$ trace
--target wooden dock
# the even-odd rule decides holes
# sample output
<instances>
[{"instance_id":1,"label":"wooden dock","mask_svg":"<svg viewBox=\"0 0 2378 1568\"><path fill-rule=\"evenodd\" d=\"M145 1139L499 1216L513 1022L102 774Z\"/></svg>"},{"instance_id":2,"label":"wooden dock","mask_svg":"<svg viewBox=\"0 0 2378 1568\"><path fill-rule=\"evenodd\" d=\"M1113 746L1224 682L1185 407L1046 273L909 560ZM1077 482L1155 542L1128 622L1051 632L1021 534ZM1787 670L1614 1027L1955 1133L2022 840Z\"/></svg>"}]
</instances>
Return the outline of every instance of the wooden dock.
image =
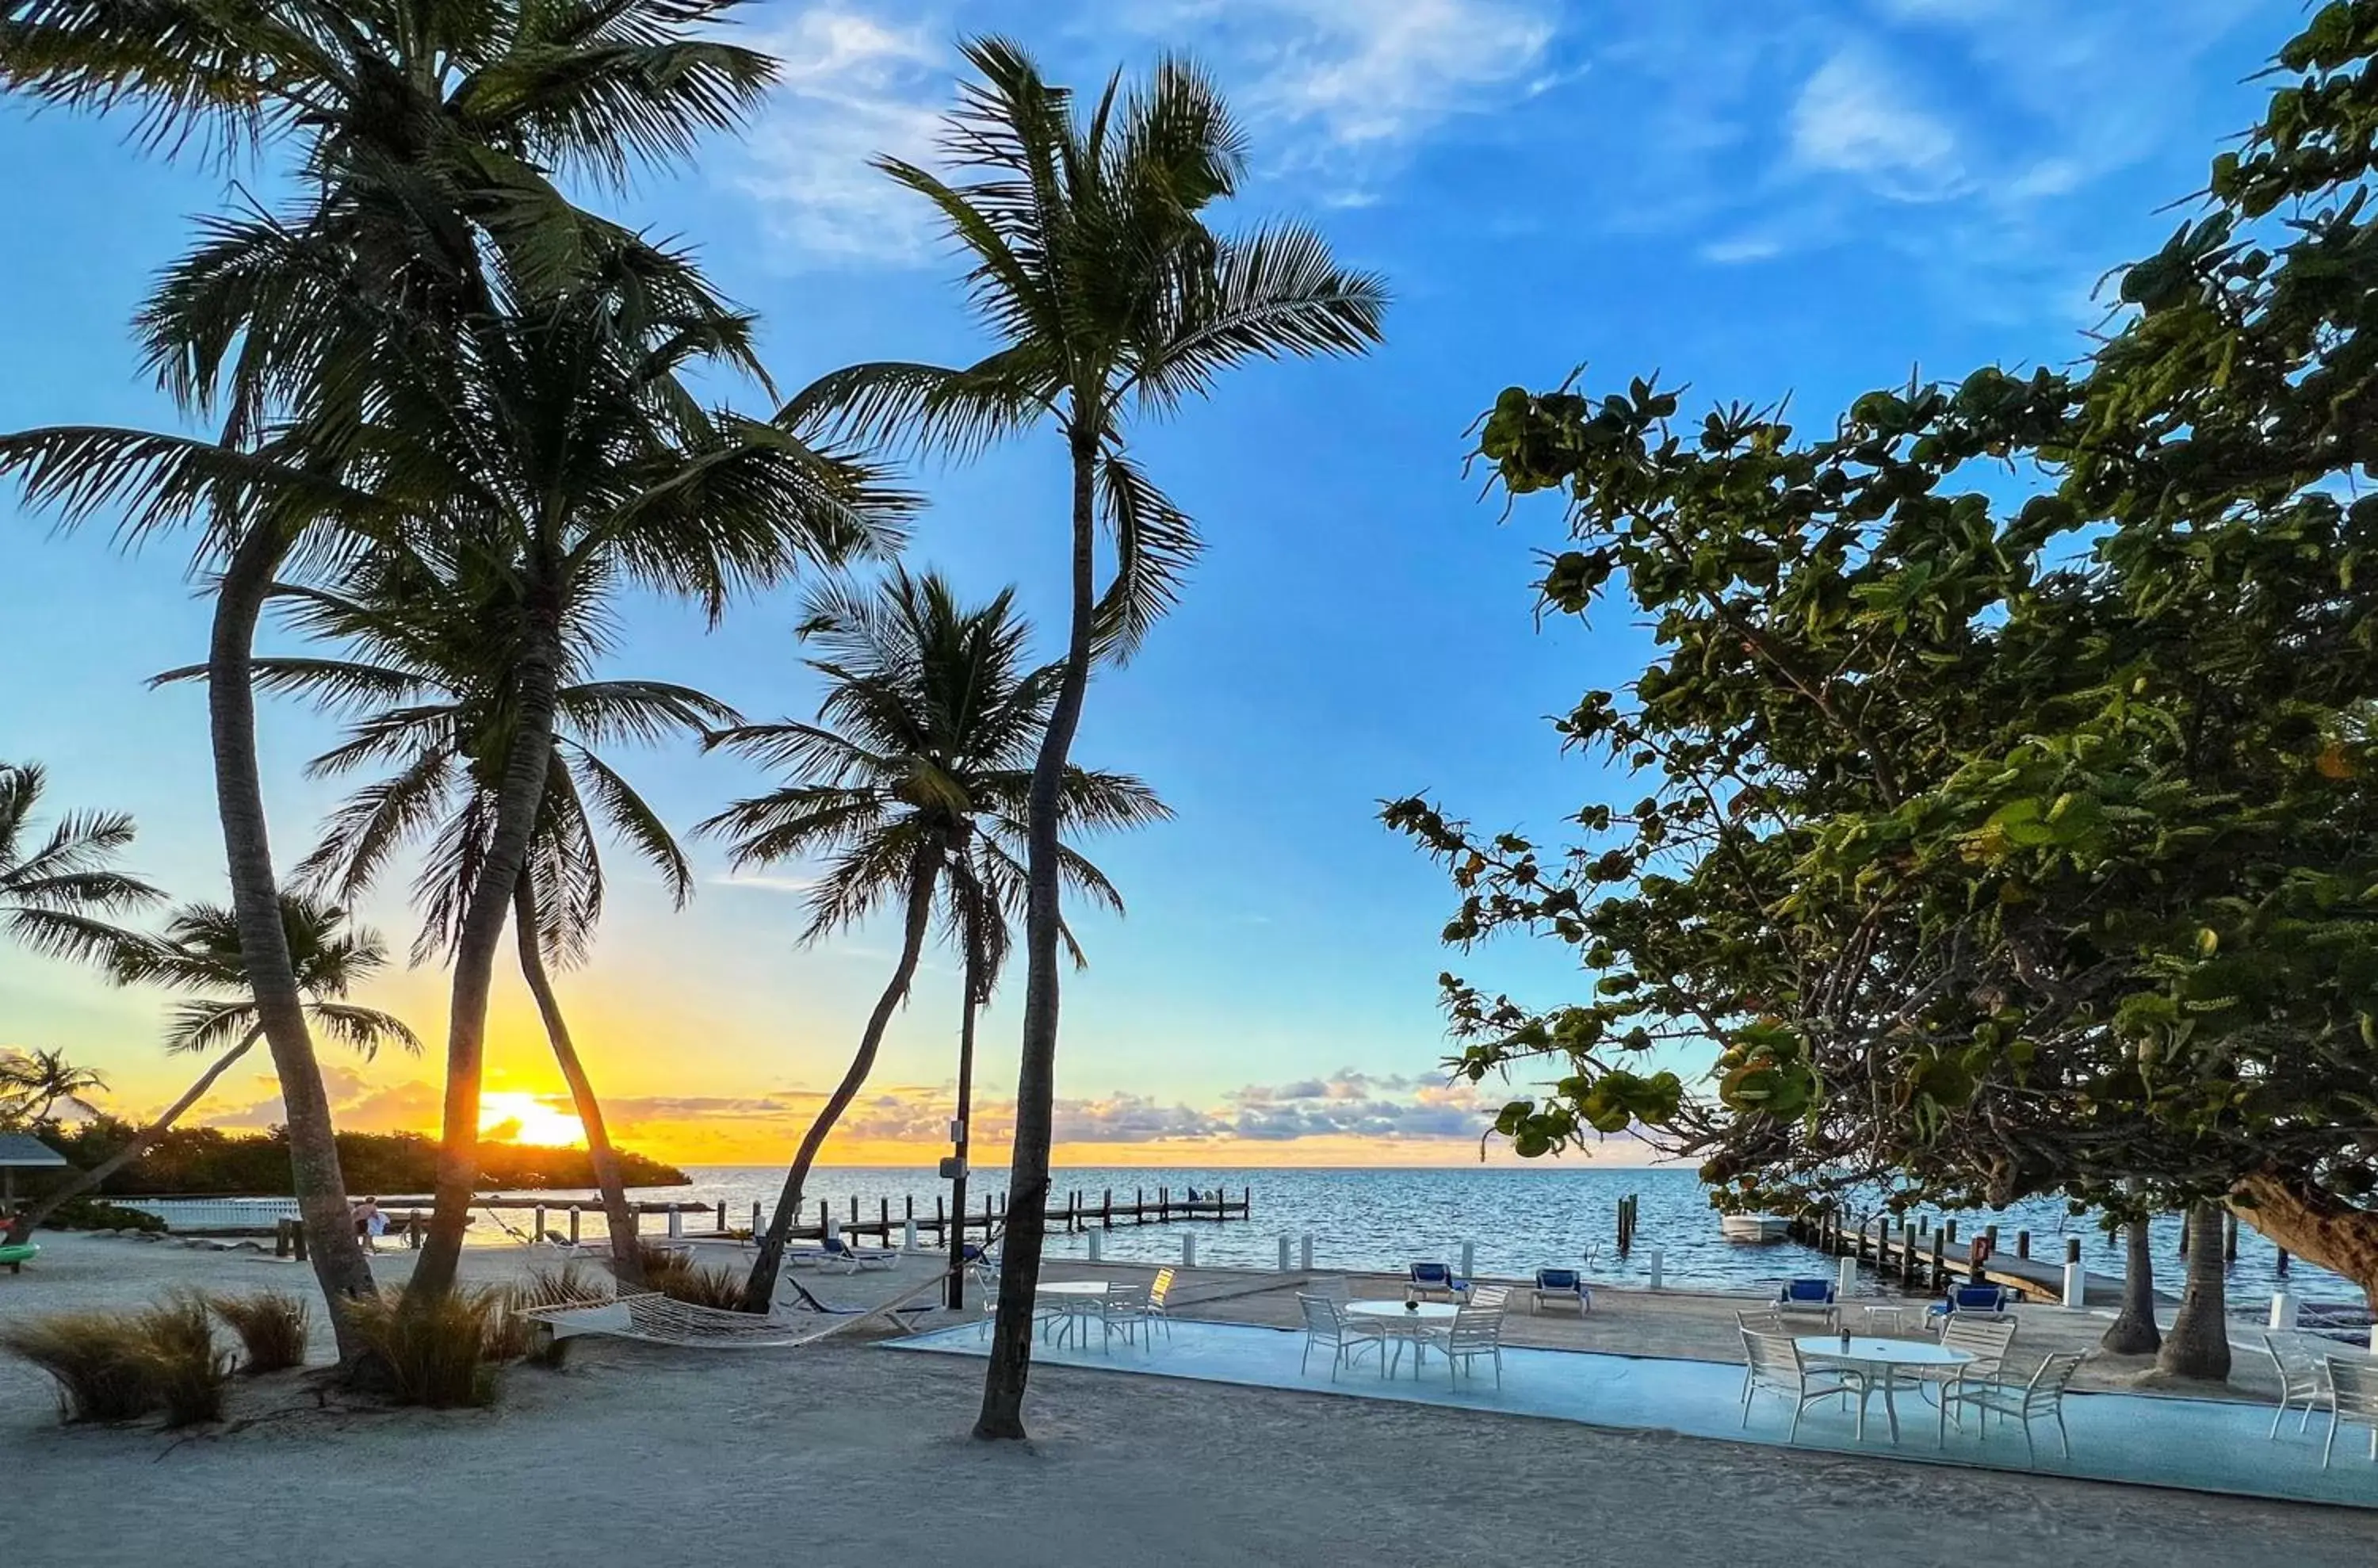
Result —
<instances>
[{"instance_id":1,"label":"wooden dock","mask_svg":"<svg viewBox=\"0 0 2378 1568\"><path fill-rule=\"evenodd\" d=\"M854 1194L841 1212L826 1200L818 1202L815 1220L795 1223L788 1234L796 1240L821 1240L831 1232L859 1239L872 1237L886 1247L906 1238L910 1225L936 1249L945 1248L950 1232L992 1234L1004 1227L1010 1216L1006 1194L985 1194L980 1210L971 1207L954 1222L944 1195L936 1194L929 1213L909 1195L895 1207L888 1197L869 1204ZM1127 1225L1243 1222L1252 1217L1252 1188L1246 1187L1235 1200L1219 1188L1187 1196L1162 1187L1134 1189L1126 1200L1109 1188L1094 1193L1073 1189L1045 1211L1049 1229L1067 1234ZM754 1201L748 1216L731 1213L724 1200L713 1204L646 1200L631 1204L641 1231L646 1215L662 1218L667 1239L739 1238L759 1233L768 1222L768 1206ZM525 1236L561 1236L578 1242L584 1217L604 1213L600 1202L496 1196L474 1200L474 1211L526 1212L530 1218L520 1228ZM417 1246L432 1200L423 1197L382 1200L390 1236ZM247 1224L237 1229L180 1228L182 1234L278 1234L286 1250L294 1223L284 1219L274 1224Z\"/></svg>"},{"instance_id":2,"label":"wooden dock","mask_svg":"<svg viewBox=\"0 0 2378 1568\"><path fill-rule=\"evenodd\" d=\"M1952 1282L2001 1285L2031 1300L2056 1304L2062 1299L2063 1263L2080 1260L2080 1237L2064 1236L2060 1257L2034 1258L2029 1231L2017 1231L2010 1242L1996 1224L1986 1225L1980 1234L1988 1238L1986 1260L1976 1272L1969 1242L1956 1239L1957 1221L1864 1215L1845 1223L1833 1215L1804 1215L1791 1221L1791 1238L1835 1257L1850 1257L1917 1290L1945 1290ZM2122 1291L2119 1277L2084 1272L2084 1300L2087 1305L2118 1304Z\"/></svg>"}]
</instances>

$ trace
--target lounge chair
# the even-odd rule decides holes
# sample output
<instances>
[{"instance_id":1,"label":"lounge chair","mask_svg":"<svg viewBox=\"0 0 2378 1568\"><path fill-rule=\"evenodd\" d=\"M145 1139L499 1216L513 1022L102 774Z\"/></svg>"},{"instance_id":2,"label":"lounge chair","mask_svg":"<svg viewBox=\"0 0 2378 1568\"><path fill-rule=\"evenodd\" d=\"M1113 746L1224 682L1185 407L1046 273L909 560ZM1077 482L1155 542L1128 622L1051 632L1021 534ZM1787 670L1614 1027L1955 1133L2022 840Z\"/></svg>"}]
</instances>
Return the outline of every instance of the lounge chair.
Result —
<instances>
[{"instance_id":1,"label":"lounge chair","mask_svg":"<svg viewBox=\"0 0 2378 1568\"><path fill-rule=\"evenodd\" d=\"M1980 1434L1986 1441L1988 1417L1992 1414L2021 1421L2026 1444L2026 1464L2036 1464L2036 1451L2030 1426L2035 1419L2052 1418L2058 1428L2061 1456L2070 1458L2071 1449L2061 1408L2061 1401L2084 1357L2078 1352L2048 1355L2027 1381L2018 1382L1964 1370L1941 1385L1939 1443L1942 1447L1952 1409L1960 1417L1968 1407L1976 1411Z\"/></svg>"},{"instance_id":2,"label":"lounge chair","mask_svg":"<svg viewBox=\"0 0 2378 1568\"><path fill-rule=\"evenodd\" d=\"M1297 1297L1307 1336L1300 1361L1300 1375L1306 1370L1313 1349L1327 1345L1332 1352L1331 1380L1334 1383L1339 1369L1353 1363L1363 1350L1368 1348L1380 1362L1384 1372L1386 1331L1382 1324L1348 1315L1340 1304L1322 1297L1300 1293Z\"/></svg>"},{"instance_id":3,"label":"lounge chair","mask_svg":"<svg viewBox=\"0 0 2378 1568\"><path fill-rule=\"evenodd\" d=\"M23 1264L33 1260L39 1255L41 1248L38 1244L27 1243L18 1245L0 1246L0 1266L6 1266L12 1273L20 1273Z\"/></svg>"},{"instance_id":4,"label":"lounge chair","mask_svg":"<svg viewBox=\"0 0 2378 1568\"><path fill-rule=\"evenodd\" d=\"M1866 1385L1859 1374L1849 1368L1823 1366L1811 1369L1805 1363L1795 1341L1787 1335L1760 1333L1747 1329L1742 1331L1747 1370L1741 1397L1742 1425L1747 1428L1753 1397L1762 1392L1792 1399L1795 1407L1786 1442L1796 1441L1798 1423L1809 1405L1834 1398L1847 1399L1864 1393Z\"/></svg>"},{"instance_id":5,"label":"lounge chair","mask_svg":"<svg viewBox=\"0 0 2378 1568\"><path fill-rule=\"evenodd\" d=\"M1820 1318L1826 1326L1832 1327L1838 1321L1837 1291L1834 1282L1820 1278L1790 1280L1780 1286L1774 1308L1779 1316L1813 1316Z\"/></svg>"},{"instance_id":6,"label":"lounge chair","mask_svg":"<svg viewBox=\"0 0 2378 1568\"><path fill-rule=\"evenodd\" d=\"M1414 1261L1410 1266L1409 1274L1410 1285L1414 1294L1423 1299L1459 1300L1469 1289L1469 1282L1456 1277L1449 1263L1439 1261Z\"/></svg>"},{"instance_id":7,"label":"lounge chair","mask_svg":"<svg viewBox=\"0 0 2378 1568\"><path fill-rule=\"evenodd\" d=\"M2324 1362L2329 1384L2329 1424L2323 1452L2323 1469L2328 1468L2340 1425L2362 1426L2371 1429L2371 1459L2378 1464L2378 1369L2366 1356L2349 1357L2328 1356Z\"/></svg>"},{"instance_id":8,"label":"lounge chair","mask_svg":"<svg viewBox=\"0 0 2378 1568\"><path fill-rule=\"evenodd\" d=\"M1447 1357L1449 1381L1456 1384L1476 1358L1490 1358L1494 1364L1495 1386L1500 1389L1501 1369L1499 1339L1506 1314L1501 1306L1463 1306L1444 1328L1426 1333L1422 1341Z\"/></svg>"},{"instance_id":9,"label":"lounge chair","mask_svg":"<svg viewBox=\"0 0 2378 1568\"><path fill-rule=\"evenodd\" d=\"M840 1267L844 1272L856 1272L870 1270L889 1270L896 1267L900 1254L895 1249L853 1248L839 1236L828 1236L820 1249L823 1265Z\"/></svg>"},{"instance_id":10,"label":"lounge chair","mask_svg":"<svg viewBox=\"0 0 2378 1568\"><path fill-rule=\"evenodd\" d=\"M2278 1374L2282 1391L2268 1436L2269 1440L2276 1441L2281 1422L2292 1405L2300 1400L2303 1407L2299 1425L2299 1434L2308 1431L2310 1417L2328 1402L2329 1386L2323 1363L2296 1336L2264 1334L2261 1340Z\"/></svg>"},{"instance_id":11,"label":"lounge chair","mask_svg":"<svg viewBox=\"0 0 2378 1568\"><path fill-rule=\"evenodd\" d=\"M1579 1270L1566 1268L1539 1268L1535 1272L1535 1281L1531 1294L1531 1312L1541 1313L1548 1304L1574 1308L1581 1316L1591 1309L1591 1294Z\"/></svg>"},{"instance_id":12,"label":"lounge chair","mask_svg":"<svg viewBox=\"0 0 2378 1568\"><path fill-rule=\"evenodd\" d=\"M1928 1317L1940 1319L1960 1314L1980 1314L2003 1315L2010 1311L2016 1295L2006 1287L1990 1284L1974 1285L1952 1285L1943 1300L1928 1307Z\"/></svg>"}]
</instances>

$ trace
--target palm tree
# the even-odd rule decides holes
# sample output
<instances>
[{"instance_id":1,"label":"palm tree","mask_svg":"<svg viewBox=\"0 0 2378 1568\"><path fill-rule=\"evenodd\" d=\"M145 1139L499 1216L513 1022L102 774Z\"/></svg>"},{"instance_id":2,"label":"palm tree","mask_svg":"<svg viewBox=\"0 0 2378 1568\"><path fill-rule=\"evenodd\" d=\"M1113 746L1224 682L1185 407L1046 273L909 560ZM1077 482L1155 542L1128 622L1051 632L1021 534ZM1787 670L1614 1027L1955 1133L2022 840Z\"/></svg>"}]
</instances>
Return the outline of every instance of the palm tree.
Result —
<instances>
[{"instance_id":1,"label":"palm tree","mask_svg":"<svg viewBox=\"0 0 2378 1568\"><path fill-rule=\"evenodd\" d=\"M0 764L0 919L12 937L33 950L51 956L104 962L132 935L108 918L158 901L163 895L156 888L114 868L115 858L137 836L133 819L124 813L68 813L40 835L32 825L48 778L40 764Z\"/></svg>"},{"instance_id":2,"label":"palm tree","mask_svg":"<svg viewBox=\"0 0 2378 1568\"><path fill-rule=\"evenodd\" d=\"M1125 425L1133 413L1160 416L1207 392L1222 370L1251 358L1363 352L1378 339L1386 293L1377 278L1339 269L1318 234L1287 223L1224 235L1207 226L1204 210L1232 194L1245 164L1244 143L1212 82L1190 63L1168 58L1127 95L1113 75L1086 117L1015 42L983 37L963 48L977 74L946 125L943 150L968 175L956 184L888 156L876 166L928 200L969 260L968 296L999 344L968 368L873 362L830 373L792 401L785 416L799 426L822 417L869 444L895 436L964 455L1045 420L1064 439L1071 464L1069 626L1056 692L1035 765L1027 859L1026 985L1016 1127L998 1320L977 1435L1018 1439L1048 1188L1059 1006L1060 799L1094 654L1125 655L1170 603L1196 542L1194 527L1128 454ZM1101 585L1098 556L1103 532L1113 561Z\"/></svg>"},{"instance_id":3,"label":"palm tree","mask_svg":"<svg viewBox=\"0 0 2378 1568\"><path fill-rule=\"evenodd\" d=\"M957 916L985 871L1021 882L1012 847L1023 838L1033 763L1059 687L1057 670L1027 665L1029 627L1014 609L1012 589L979 608L965 608L943 578L895 569L871 595L840 584L812 593L799 634L826 656L808 662L828 682L816 722L736 727L715 735L710 743L789 774L793 781L766 794L739 801L696 829L729 837L737 868L805 858L827 862L809 898L804 944L857 923L888 903L900 908L904 926L901 952L847 1070L802 1138L746 1285L744 1309L768 1311L806 1179L826 1138L867 1080L891 1017L905 1001L940 899ZM1149 790L1132 777L1068 768L1058 812L1069 827L1126 827L1170 815ZM1122 901L1103 874L1075 850L1059 846L1067 882L1118 911Z\"/></svg>"},{"instance_id":4,"label":"palm tree","mask_svg":"<svg viewBox=\"0 0 2378 1568\"><path fill-rule=\"evenodd\" d=\"M343 1354L358 1350L336 1303L374 1287L350 1227L327 1098L281 919L257 759L248 659L263 596L288 559L390 521L370 488L340 483L376 391L414 372L399 344L441 341L460 317L490 308L486 266L497 255L544 294L564 291L604 257L640 242L569 203L550 176L588 175L620 183L634 166L683 160L703 131L738 127L765 94L775 63L707 35L735 0L601 0L427 6L409 0L153 0L138 6L23 0L0 25L0 86L53 104L133 112L149 144L173 152L195 141L229 151L270 144L291 151L306 199L286 216L256 211L204 223L199 247L168 271L139 320L150 368L191 414L223 413L220 441L67 427L0 441L0 472L20 470L34 499L58 501L69 521L130 497L129 534L203 519L201 557L221 564L209 655L210 744L232 891L250 979L283 1092L295 1188Z\"/></svg>"},{"instance_id":5,"label":"palm tree","mask_svg":"<svg viewBox=\"0 0 2378 1568\"><path fill-rule=\"evenodd\" d=\"M2170 1333L2164 1337L2158 1355L2157 1370L2168 1375L2225 1382L2231 1367L2226 1304L2226 1264L2223 1232L2223 1209L2218 1202L2196 1202L2186 1211L2187 1263L2182 1296Z\"/></svg>"},{"instance_id":6,"label":"palm tree","mask_svg":"<svg viewBox=\"0 0 2378 1568\"><path fill-rule=\"evenodd\" d=\"M75 1066L60 1049L22 1051L13 1049L0 1055L0 1128L31 1127L52 1118L60 1101L85 1111L90 1109L84 1096L106 1089L104 1079L95 1070Z\"/></svg>"},{"instance_id":7,"label":"palm tree","mask_svg":"<svg viewBox=\"0 0 2378 1568\"><path fill-rule=\"evenodd\" d=\"M415 962L452 951L486 848L518 704L514 675L522 615L518 573L490 570L474 554L441 562L411 550L369 557L331 588L283 585L293 624L311 638L345 645L353 657L258 657L254 664L259 686L306 696L352 719L344 742L309 765L313 777L344 777L378 763L395 771L357 790L331 815L321 841L296 870L297 884L350 902L369 890L393 856L426 838L430 846L412 887L425 919L413 948ZM591 679L589 667L613 648L608 626L582 617L568 626L546 788L513 906L517 957L579 1116L610 1230L615 1273L628 1285L642 1282L642 1251L601 1104L573 1043L549 970L583 961L607 891L596 823L651 865L680 909L695 887L690 863L664 821L595 747L626 741L655 742L675 731L697 737L741 718L730 706L690 687L657 681ZM170 672L162 681L204 676L200 667Z\"/></svg>"},{"instance_id":8,"label":"palm tree","mask_svg":"<svg viewBox=\"0 0 2378 1568\"><path fill-rule=\"evenodd\" d=\"M172 916L162 935L124 945L110 966L118 983L143 983L202 994L175 1007L166 1032L164 1048L171 1054L204 1054L228 1045L176 1101L114 1153L78 1176L16 1219L7 1239L20 1240L59 1206L90 1190L154 1145L264 1035L259 1012L246 978L236 917L222 905L188 904ZM344 1001L352 989L384 967L387 954L378 935L365 928L348 929L344 911L301 895L282 895L282 919L313 1026L371 1059L384 1044L417 1053L421 1043L405 1023L388 1013Z\"/></svg>"}]
</instances>

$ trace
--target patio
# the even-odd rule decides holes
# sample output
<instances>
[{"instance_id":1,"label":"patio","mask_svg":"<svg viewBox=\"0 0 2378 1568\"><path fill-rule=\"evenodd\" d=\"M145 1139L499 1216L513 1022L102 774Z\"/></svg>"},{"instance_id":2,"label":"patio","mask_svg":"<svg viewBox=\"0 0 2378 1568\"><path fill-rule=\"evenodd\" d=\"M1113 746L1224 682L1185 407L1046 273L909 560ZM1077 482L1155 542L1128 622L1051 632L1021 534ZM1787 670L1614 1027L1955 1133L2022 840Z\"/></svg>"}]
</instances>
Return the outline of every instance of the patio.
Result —
<instances>
[{"instance_id":1,"label":"patio","mask_svg":"<svg viewBox=\"0 0 2378 1568\"><path fill-rule=\"evenodd\" d=\"M1176 1318L1170 1340L1159 1331L1150 1345L1035 1345L1037 1361L1084 1369L1454 1407L1629 1429L1646 1429L1781 1447L1791 1420L1788 1401L1761 1396L1742 1425L1739 1364L1504 1345L1502 1388L1487 1373L1450 1387L1442 1360L1431 1359L1426 1378L1384 1380L1368 1365L1331 1377L1326 1353L1301 1374L1302 1332ZM2300 1436L2291 1414L2276 1441L2267 1441L2272 1408L2236 1401L2075 1392L2064 1402L2072 1457L2060 1458L2052 1425L2035 1429L2041 1444L2036 1466L2026 1466L2021 1430L1993 1420L1988 1440L1951 1426L1945 1449L1935 1448L1936 1410L1909 1394L1902 1407L1904 1438L1892 1445L1874 1420L1864 1444L1855 1441L1855 1410L1832 1403L1809 1407L1793 1447L1920 1464L2050 1474L2115 1483L2378 1509L2378 1465L2369 1462L2369 1432L2350 1428L2340 1433L2333 1468L2320 1467L2323 1418ZM893 1350L980 1357L987 1347L977 1328L966 1325L885 1343Z\"/></svg>"}]
</instances>

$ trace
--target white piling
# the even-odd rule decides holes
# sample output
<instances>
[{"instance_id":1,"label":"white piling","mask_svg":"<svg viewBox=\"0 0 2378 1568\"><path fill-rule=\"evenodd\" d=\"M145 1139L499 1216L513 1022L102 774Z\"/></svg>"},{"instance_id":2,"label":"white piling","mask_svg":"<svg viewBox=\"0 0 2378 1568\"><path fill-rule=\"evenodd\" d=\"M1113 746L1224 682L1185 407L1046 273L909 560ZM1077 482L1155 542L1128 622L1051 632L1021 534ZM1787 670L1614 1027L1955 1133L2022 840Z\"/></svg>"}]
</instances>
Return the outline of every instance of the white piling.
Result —
<instances>
[{"instance_id":1,"label":"white piling","mask_svg":"<svg viewBox=\"0 0 2378 1568\"><path fill-rule=\"evenodd\" d=\"M1095 1264L1102 1260L1102 1248L1103 1232L1098 1229L1092 1229L1087 1232L1088 1260Z\"/></svg>"},{"instance_id":2,"label":"white piling","mask_svg":"<svg viewBox=\"0 0 2378 1568\"><path fill-rule=\"evenodd\" d=\"M668 1211L667 1216L667 1236L672 1241L682 1239L682 1215L679 1207L672 1206Z\"/></svg>"},{"instance_id":3,"label":"white piling","mask_svg":"<svg viewBox=\"0 0 2378 1568\"><path fill-rule=\"evenodd\" d=\"M917 1224L913 1216L904 1219L903 1241L902 1248L905 1252L915 1253L918 1249L918 1239Z\"/></svg>"},{"instance_id":4,"label":"white piling","mask_svg":"<svg viewBox=\"0 0 2378 1568\"><path fill-rule=\"evenodd\" d=\"M2080 1309L2085 1305L2085 1270L2080 1262L2068 1262L2063 1267L2062 1305L2068 1309Z\"/></svg>"},{"instance_id":5,"label":"white piling","mask_svg":"<svg viewBox=\"0 0 2378 1568\"><path fill-rule=\"evenodd\" d=\"M1196 1264L1196 1245L1195 1236L1192 1234L1184 1234L1182 1238L1182 1263L1184 1268L1195 1268Z\"/></svg>"},{"instance_id":6,"label":"white piling","mask_svg":"<svg viewBox=\"0 0 2378 1568\"><path fill-rule=\"evenodd\" d=\"M546 1239L546 1206L540 1202L534 1210L534 1224L531 1236L534 1242L541 1243Z\"/></svg>"},{"instance_id":7,"label":"white piling","mask_svg":"<svg viewBox=\"0 0 2378 1568\"><path fill-rule=\"evenodd\" d=\"M1462 1278L1467 1280L1474 1277L1474 1241L1465 1240L1461 1246L1461 1254L1460 1273Z\"/></svg>"},{"instance_id":8,"label":"white piling","mask_svg":"<svg viewBox=\"0 0 2378 1568\"><path fill-rule=\"evenodd\" d=\"M1648 1252L1649 1278L1649 1288L1656 1292L1662 1288L1663 1261L1663 1255L1661 1249L1653 1248Z\"/></svg>"},{"instance_id":9,"label":"white piling","mask_svg":"<svg viewBox=\"0 0 2378 1568\"><path fill-rule=\"evenodd\" d=\"M1314 1267L1315 1247L1315 1237L1308 1233L1301 1237L1300 1266L1302 1272L1311 1272Z\"/></svg>"},{"instance_id":10,"label":"white piling","mask_svg":"<svg viewBox=\"0 0 2378 1568\"><path fill-rule=\"evenodd\" d=\"M1856 1294L1857 1284L1857 1260L1853 1257L1844 1257L1838 1260L1836 1292L1837 1297L1844 1302Z\"/></svg>"},{"instance_id":11,"label":"white piling","mask_svg":"<svg viewBox=\"0 0 2378 1568\"><path fill-rule=\"evenodd\" d=\"M2293 1331L2298 1327L2299 1305L2289 1291L2278 1290L2273 1297L2269 1310L2268 1326L2275 1331Z\"/></svg>"},{"instance_id":12,"label":"white piling","mask_svg":"<svg viewBox=\"0 0 2378 1568\"><path fill-rule=\"evenodd\" d=\"M828 1213L824 1222L824 1241L839 1241L841 1237L840 1222Z\"/></svg>"},{"instance_id":13,"label":"white piling","mask_svg":"<svg viewBox=\"0 0 2378 1568\"><path fill-rule=\"evenodd\" d=\"M1282 1272L1291 1272L1291 1243L1289 1236L1283 1235L1279 1238L1278 1248L1279 1271Z\"/></svg>"}]
</instances>

